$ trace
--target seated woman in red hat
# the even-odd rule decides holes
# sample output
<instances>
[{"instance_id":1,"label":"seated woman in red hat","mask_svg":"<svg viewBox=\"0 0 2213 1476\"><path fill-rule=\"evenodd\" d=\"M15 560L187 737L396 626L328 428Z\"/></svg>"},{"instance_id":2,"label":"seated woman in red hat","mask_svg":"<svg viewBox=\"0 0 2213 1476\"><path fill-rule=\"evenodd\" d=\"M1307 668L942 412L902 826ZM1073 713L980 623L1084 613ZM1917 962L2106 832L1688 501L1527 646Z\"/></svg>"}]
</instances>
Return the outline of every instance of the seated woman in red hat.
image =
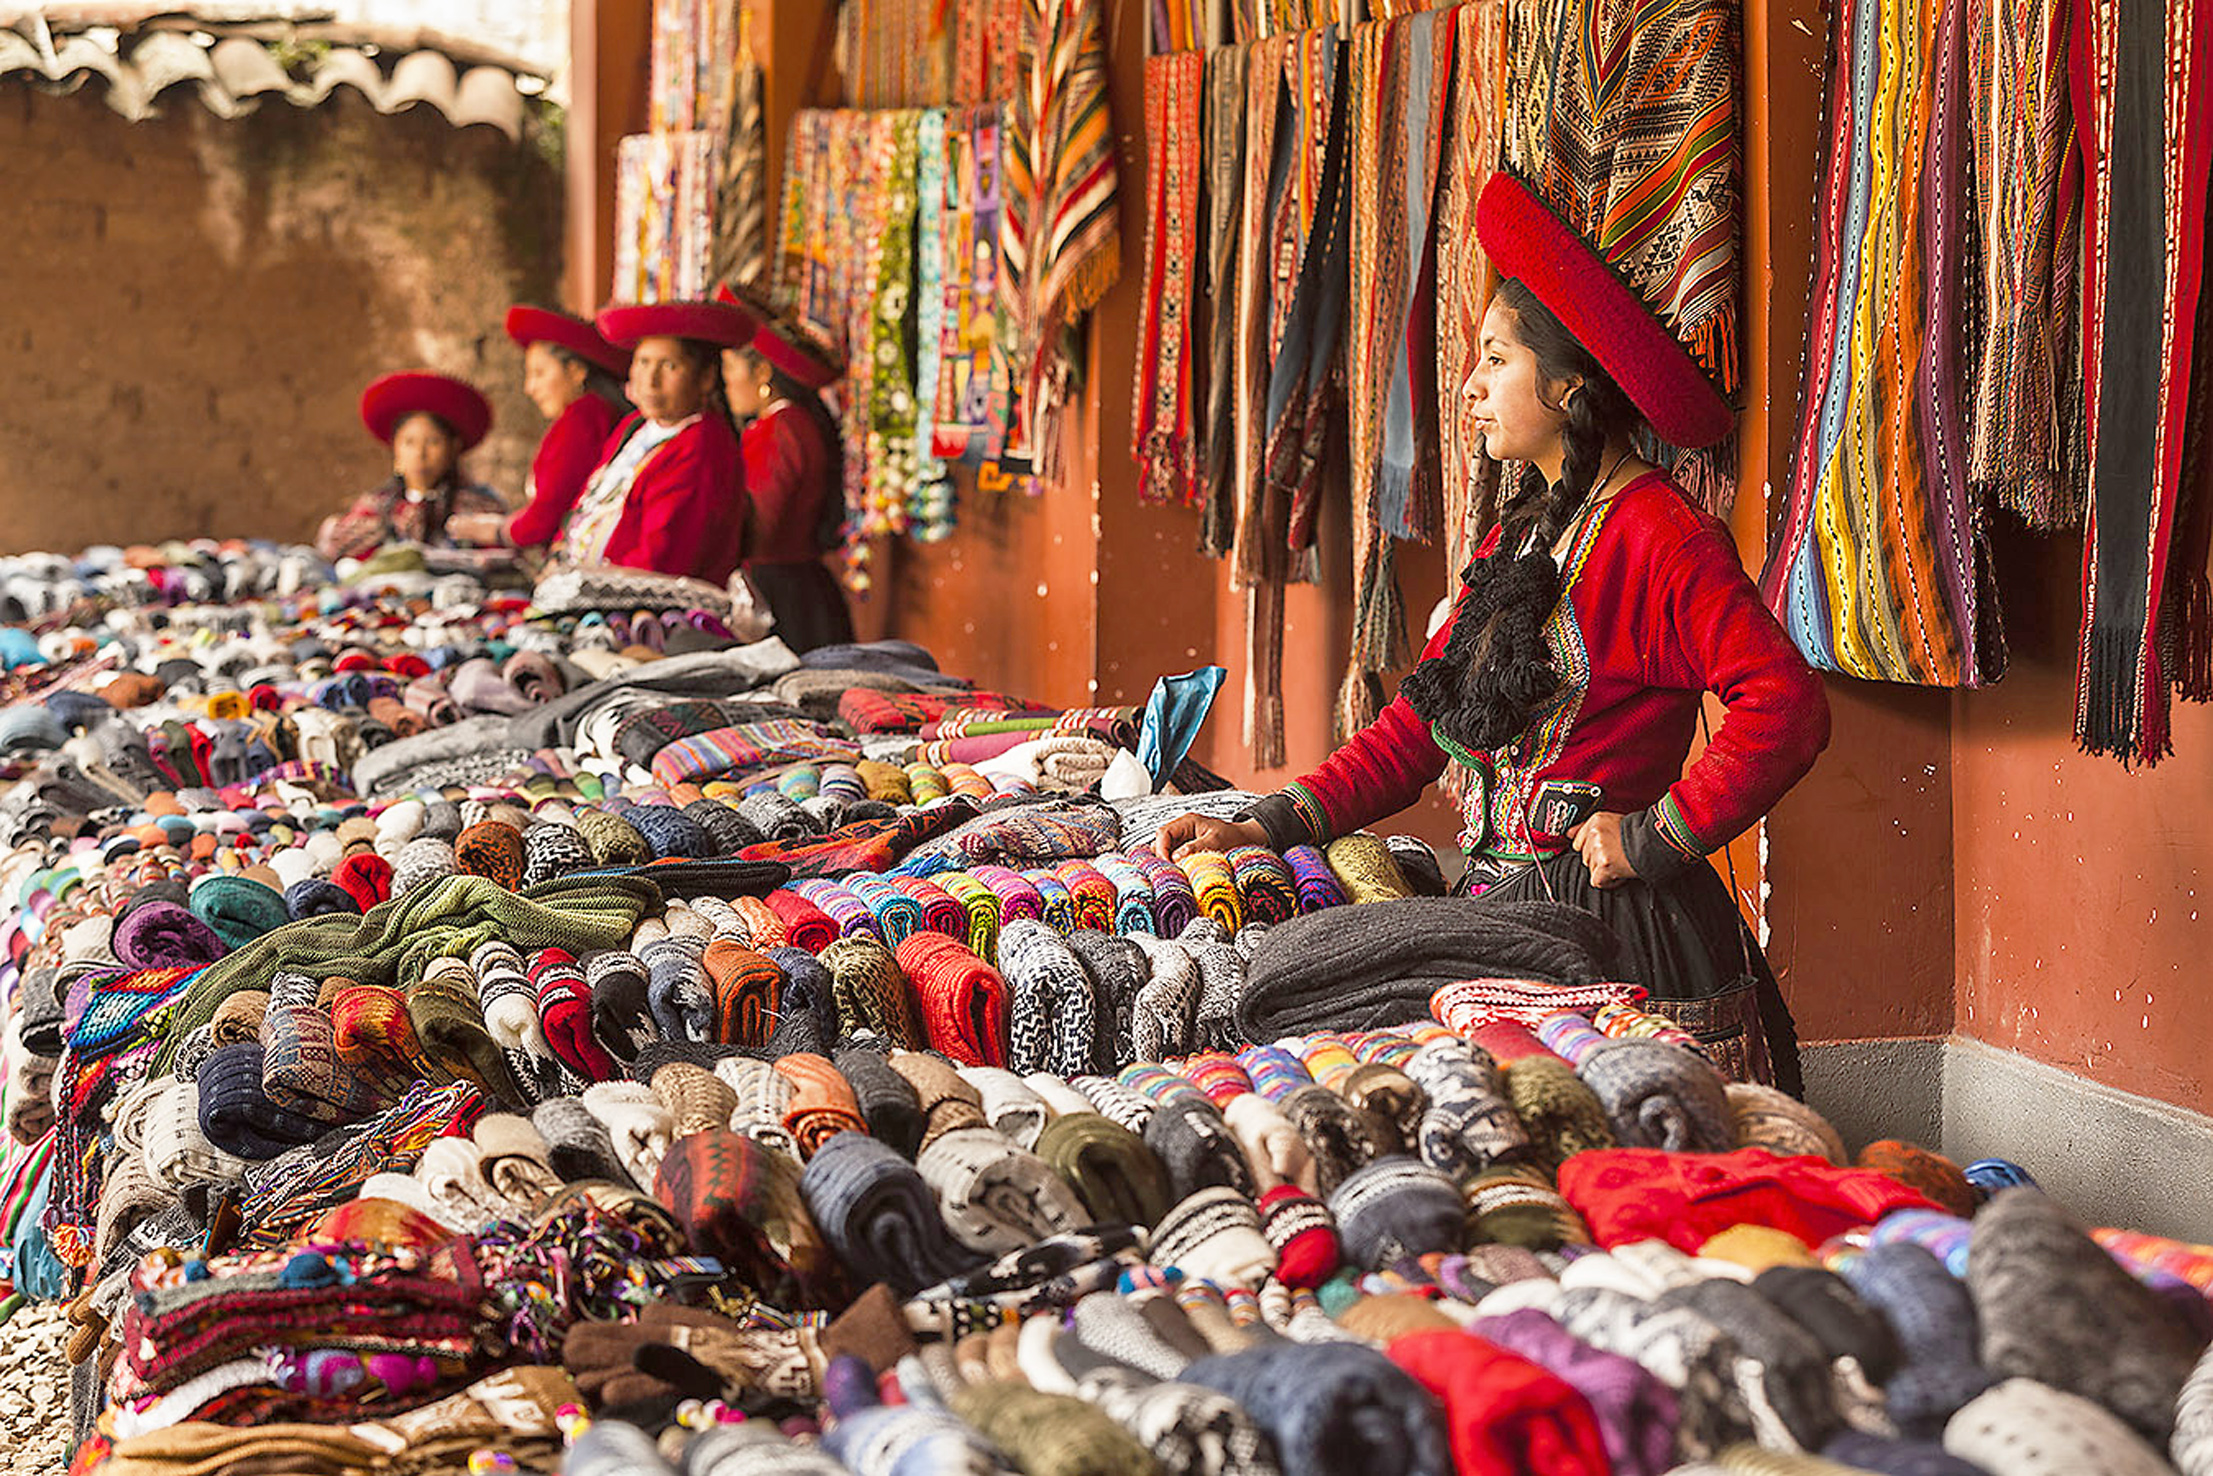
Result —
<instances>
[{"instance_id":1,"label":"seated woman in red hat","mask_svg":"<svg viewBox=\"0 0 2213 1476\"><path fill-rule=\"evenodd\" d=\"M765 302L756 308L762 319L751 344L722 352L723 375L731 409L743 426L741 440L751 517L742 565L773 614L776 634L796 653L853 640L853 627L843 592L822 558L840 545L845 517L842 451L838 427L820 392L843 376L833 350ZM725 287L724 300L739 300Z\"/></svg>"},{"instance_id":2,"label":"seated woman in red hat","mask_svg":"<svg viewBox=\"0 0 2213 1476\"><path fill-rule=\"evenodd\" d=\"M748 511L738 437L722 392L720 351L750 342L755 326L753 315L730 303L674 302L607 308L596 324L607 341L632 353L627 392L638 411L623 419L552 549L553 559L565 565L616 565L724 584L738 566Z\"/></svg>"},{"instance_id":3,"label":"seated woman in red hat","mask_svg":"<svg viewBox=\"0 0 2213 1476\"><path fill-rule=\"evenodd\" d=\"M1711 446L1728 434L1732 413L1673 335L1593 250L1516 179L1498 175L1477 203L1480 240L1507 279L1488 307L1466 396L1490 457L1530 468L1466 571L1452 614L1381 716L1313 771L1229 822L1184 815L1161 830L1163 851L1323 843L1406 808L1451 765L1461 773L1469 906L1552 898L1596 913L1622 943L1622 970L1737 1071L1799 1089L1795 1041L1780 990L1708 856L1750 826L1805 774L1828 739L1825 691L1746 576L1727 530L1631 448L1641 422L1675 447ZM1727 714L1695 764L1684 766L1707 692L1719 697Z\"/></svg>"},{"instance_id":4,"label":"seated woman in red hat","mask_svg":"<svg viewBox=\"0 0 2213 1476\"><path fill-rule=\"evenodd\" d=\"M451 544L453 518L477 513L504 514L505 505L490 488L464 480L459 465L460 455L483 441L492 419L490 404L473 387L447 376L420 371L386 375L367 386L361 402L361 416L370 432L393 449L393 474L386 482L356 499L346 510L326 519L317 532L316 549L328 560L365 557L387 543Z\"/></svg>"},{"instance_id":5,"label":"seated woman in red hat","mask_svg":"<svg viewBox=\"0 0 2213 1476\"><path fill-rule=\"evenodd\" d=\"M560 311L518 304L510 309L504 322L508 336L524 350L524 392L550 423L533 459L526 488L526 506L510 515L478 513L452 519L448 527L455 539L475 544L535 548L552 544L600 462L615 425L631 409L622 389L631 355L606 341L591 322Z\"/></svg>"}]
</instances>

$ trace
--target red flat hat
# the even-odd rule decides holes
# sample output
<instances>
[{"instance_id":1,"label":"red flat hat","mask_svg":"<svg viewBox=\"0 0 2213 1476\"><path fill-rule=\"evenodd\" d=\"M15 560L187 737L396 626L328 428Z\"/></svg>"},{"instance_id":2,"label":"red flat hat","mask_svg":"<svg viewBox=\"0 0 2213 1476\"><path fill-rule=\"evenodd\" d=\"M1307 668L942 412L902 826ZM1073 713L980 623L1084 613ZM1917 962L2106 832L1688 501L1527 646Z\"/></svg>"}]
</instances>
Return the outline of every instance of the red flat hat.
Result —
<instances>
[{"instance_id":1,"label":"red flat hat","mask_svg":"<svg viewBox=\"0 0 2213 1476\"><path fill-rule=\"evenodd\" d=\"M810 389L819 391L844 378L844 368L834 348L811 330L795 321L771 296L757 288L723 283L716 288L716 301L738 306L754 314L759 322L750 346L777 370Z\"/></svg>"},{"instance_id":2,"label":"red flat hat","mask_svg":"<svg viewBox=\"0 0 2213 1476\"><path fill-rule=\"evenodd\" d=\"M518 303L509 309L505 321L505 331L517 345L527 348L532 342L546 342L568 350L589 362L619 376L627 373L631 353L608 342L590 321L561 311Z\"/></svg>"},{"instance_id":3,"label":"red flat hat","mask_svg":"<svg viewBox=\"0 0 2213 1476\"><path fill-rule=\"evenodd\" d=\"M363 393L360 409L364 426L379 440L389 444L400 423L414 413L428 412L451 427L460 440L462 451L472 448L482 441L491 427L492 409L484 396L471 386L448 376L427 372L404 372L386 375L371 383Z\"/></svg>"},{"instance_id":4,"label":"red flat hat","mask_svg":"<svg viewBox=\"0 0 2213 1476\"><path fill-rule=\"evenodd\" d=\"M1710 446L1725 438L1734 424L1733 412L1680 342L1656 314L1576 232L1517 178L1494 173L1479 199L1476 212L1479 241L1503 275L1521 280L1608 372L1664 442L1683 450Z\"/></svg>"},{"instance_id":5,"label":"red flat hat","mask_svg":"<svg viewBox=\"0 0 2213 1476\"><path fill-rule=\"evenodd\" d=\"M755 316L737 304L710 301L683 301L606 307L597 316L597 328L613 345L632 350L647 337L672 337L695 340L730 349L748 345L755 329Z\"/></svg>"}]
</instances>

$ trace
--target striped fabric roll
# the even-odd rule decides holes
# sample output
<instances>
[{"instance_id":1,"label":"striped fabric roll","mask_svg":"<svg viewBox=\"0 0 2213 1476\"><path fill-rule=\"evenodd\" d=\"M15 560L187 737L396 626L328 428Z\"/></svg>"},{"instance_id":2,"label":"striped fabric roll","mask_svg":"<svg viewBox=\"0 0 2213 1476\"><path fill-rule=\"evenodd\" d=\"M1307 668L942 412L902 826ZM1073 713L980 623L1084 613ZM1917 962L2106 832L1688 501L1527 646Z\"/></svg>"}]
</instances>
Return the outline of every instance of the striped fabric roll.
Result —
<instances>
[{"instance_id":1,"label":"striped fabric roll","mask_svg":"<svg viewBox=\"0 0 2213 1476\"><path fill-rule=\"evenodd\" d=\"M1645 1011L1630 1002L1618 1000L1600 1005L1592 1015L1592 1023L1608 1039L1652 1039L1681 1045L1704 1053L1704 1047L1694 1036L1671 1019Z\"/></svg>"},{"instance_id":2,"label":"striped fabric roll","mask_svg":"<svg viewBox=\"0 0 2213 1476\"><path fill-rule=\"evenodd\" d=\"M738 897L729 904L744 927L746 944L761 950L788 945L791 941L785 923L765 899L754 897ZM808 903L809 910L821 916L832 940L835 936L835 924ZM795 901L804 901L788 891L785 895Z\"/></svg>"},{"instance_id":3,"label":"striped fabric roll","mask_svg":"<svg viewBox=\"0 0 2213 1476\"><path fill-rule=\"evenodd\" d=\"M1362 1064L1344 1036L1334 1032L1316 1032L1305 1037L1297 1049L1303 1063L1314 1080L1331 1091L1340 1093L1346 1079Z\"/></svg>"},{"instance_id":4,"label":"striped fabric roll","mask_svg":"<svg viewBox=\"0 0 2213 1476\"><path fill-rule=\"evenodd\" d=\"M969 933L968 909L934 881L915 877L887 877L888 884L918 904L922 911L921 930L937 933L964 943Z\"/></svg>"},{"instance_id":5,"label":"striped fabric roll","mask_svg":"<svg viewBox=\"0 0 2213 1476\"><path fill-rule=\"evenodd\" d=\"M1540 1021L1537 1027L1538 1038L1549 1048L1572 1066L1579 1067L1592 1051L1607 1043L1607 1037L1596 1028L1588 1016L1575 1011L1564 1010L1553 1014Z\"/></svg>"},{"instance_id":6,"label":"striped fabric roll","mask_svg":"<svg viewBox=\"0 0 2213 1476\"><path fill-rule=\"evenodd\" d=\"M921 902L902 892L883 877L868 873L853 873L845 878L843 884L867 905L876 918L880 936L886 945L895 949L899 943L923 929L924 914Z\"/></svg>"},{"instance_id":7,"label":"striped fabric roll","mask_svg":"<svg viewBox=\"0 0 2213 1476\"><path fill-rule=\"evenodd\" d=\"M1234 875L1226 858L1213 852L1198 852L1175 863L1188 880L1200 913L1216 921L1232 937L1243 926L1244 914Z\"/></svg>"},{"instance_id":8,"label":"striped fabric roll","mask_svg":"<svg viewBox=\"0 0 2213 1476\"><path fill-rule=\"evenodd\" d=\"M710 942L703 958L715 1006L715 1040L745 1048L765 1045L779 1012L784 975L781 967L760 952L725 938Z\"/></svg>"},{"instance_id":9,"label":"striped fabric roll","mask_svg":"<svg viewBox=\"0 0 2213 1476\"><path fill-rule=\"evenodd\" d=\"M1044 915L1044 900L1037 887L1026 877L1008 868L993 864L981 864L970 868L970 874L996 894L1001 904L999 918L1001 927L1020 919L1042 920Z\"/></svg>"},{"instance_id":10,"label":"striped fabric roll","mask_svg":"<svg viewBox=\"0 0 2213 1476\"><path fill-rule=\"evenodd\" d=\"M1294 876L1282 858L1262 846L1235 847L1226 854L1246 921L1273 924L1288 921L1302 911L1300 894Z\"/></svg>"},{"instance_id":11,"label":"striped fabric roll","mask_svg":"<svg viewBox=\"0 0 2213 1476\"><path fill-rule=\"evenodd\" d=\"M787 943L817 954L842 934L839 925L824 909L801 894L780 887L758 902L758 911L768 913L767 923L755 927L755 947L764 948ZM755 915L753 910L744 910L748 918Z\"/></svg>"},{"instance_id":12,"label":"striped fabric roll","mask_svg":"<svg viewBox=\"0 0 2213 1476\"><path fill-rule=\"evenodd\" d=\"M820 796L835 799L849 805L861 803L868 798L868 791L857 769L846 763L833 763L822 766L818 792Z\"/></svg>"},{"instance_id":13,"label":"striped fabric roll","mask_svg":"<svg viewBox=\"0 0 2213 1476\"><path fill-rule=\"evenodd\" d=\"M851 744L830 737L815 724L788 720L774 720L715 729L674 741L654 754L651 766L655 779L666 787L705 777L749 771L782 762L806 759L850 758L854 752Z\"/></svg>"},{"instance_id":14,"label":"striped fabric roll","mask_svg":"<svg viewBox=\"0 0 2213 1476\"><path fill-rule=\"evenodd\" d=\"M1283 858L1293 877L1301 912L1311 912L1334 906L1348 905L1350 900L1323 853L1314 846L1298 846L1286 851Z\"/></svg>"},{"instance_id":15,"label":"striped fabric roll","mask_svg":"<svg viewBox=\"0 0 2213 1476\"><path fill-rule=\"evenodd\" d=\"M927 763L913 762L905 766L913 801L918 806L946 797L952 790L941 770Z\"/></svg>"},{"instance_id":16,"label":"striped fabric roll","mask_svg":"<svg viewBox=\"0 0 2213 1476\"><path fill-rule=\"evenodd\" d=\"M1124 1067L1118 1075L1119 1082L1157 1105L1164 1105L1186 1095L1204 1100L1204 1093L1189 1080L1157 1062L1137 1062Z\"/></svg>"},{"instance_id":17,"label":"striped fabric roll","mask_svg":"<svg viewBox=\"0 0 2213 1476\"><path fill-rule=\"evenodd\" d=\"M1227 1052L1213 1051L1190 1056L1177 1064L1178 1073L1200 1090L1218 1107L1225 1107L1237 1097L1255 1091L1251 1077L1235 1056Z\"/></svg>"},{"instance_id":18,"label":"striped fabric roll","mask_svg":"<svg viewBox=\"0 0 2213 1476\"><path fill-rule=\"evenodd\" d=\"M801 764L786 770L776 781L776 787L786 796L796 801L801 801L814 798L819 794L823 771L821 766L812 764Z\"/></svg>"},{"instance_id":19,"label":"striped fabric roll","mask_svg":"<svg viewBox=\"0 0 2213 1476\"><path fill-rule=\"evenodd\" d=\"M841 938L868 937L881 942L881 930L873 912L865 902L842 884L820 878L803 878L793 882L792 889L831 918L837 927Z\"/></svg>"},{"instance_id":20,"label":"striped fabric roll","mask_svg":"<svg viewBox=\"0 0 2213 1476\"><path fill-rule=\"evenodd\" d=\"M1246 1047L1237 1054L1237 1059L1253 1083L1255 1090L1273 1102L1278 1102L1298 1088L1313 1084L1313 1078L1297 1055L1280 1045L1266 1044Z\"/></svg>"},{"instance_id":21,"label":"striped fabric roll","mask_svg":"<svg viewBox=\"0 0 2213 1476\"><path fill-rule=\"evenodd\" d=\"M966 940L969 948L987 961L996 957L1002 903L998 894L975 876L966 872L950 871L937 874L932 880L944 891L962 905L967 917Z\"/></svg>"},{"instance_id":22,"label":"striped fabric roll","mask_svg":"<svg viewBox=\"0 0 2213 1476\"><path fill-rule=\"evenodd\" d=\"M1114 887L1116 894L1115 918L1113 930L1117 935L1159 935L1152 888L1143 874L1126 855L1106 854L1097 858L1093 864Z\"/></svg>"},{"instance_id":23,"label":"striped fabric roll","mask_svg":"<svg viewBox=\"0 0 2213 1476\"><path fill-rule=\"evenodd\" d=\"M992 798L996 792L992 781L971 765L958 762L946 762L941 770L952 793L960 796L982 800Z\"/></svg>"},{"instance_id":24,"label":"striped fabric roll","mask_svg":"<svg viewBox=\"0 0 2213 1476\"><path fill-rule=\"evenodd\" d=\"M1106 932L1115 932L1119 895L1112 881L1092 863L1073 858L1054 868L1053 875L1069 891L1074 907L1077 928Z\"/></svg>"},{"instance_id":25,"label":"striped fabric roll","mask_svg":"<svg viewBox=\"0 0 2213 1476\"><path fill-rule=\"evenodd\" d=\"M1077 929L1075 901L1068 889L1050 870L1033 869L1023 873L1040 895L1043 921L1064 937Z\"/></svg>"},{"instance_id":26,"label":"striped fabric roll","mask_svg":"<svg viewBox=\"0 0 2213 1476\"><path fill-rule=\"evenodd\" d=\"M1177 938L1199 914L1196 895L1186 874L1178 867L1147 850L1129 852L1129 859L1151 887L1153 895L1153 910L1158 937Z\"/></svg>"}]
</instances>

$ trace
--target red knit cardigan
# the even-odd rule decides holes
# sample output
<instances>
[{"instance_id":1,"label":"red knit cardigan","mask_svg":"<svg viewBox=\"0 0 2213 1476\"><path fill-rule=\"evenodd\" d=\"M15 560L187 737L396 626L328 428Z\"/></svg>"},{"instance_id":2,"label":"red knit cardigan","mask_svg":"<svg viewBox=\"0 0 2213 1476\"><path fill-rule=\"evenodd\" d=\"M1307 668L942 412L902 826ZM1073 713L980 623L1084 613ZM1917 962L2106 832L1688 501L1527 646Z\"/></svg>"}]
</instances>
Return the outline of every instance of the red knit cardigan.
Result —
<instances>
[{"instance_id":1,"label":"red knit cardigan","mask_svg":"<svg viewBox=\"0 0 2213 1476\"><path fill-rule=\"evenodd\" d=\"M750 515L738 435L719 413L707 412L647 454L630 487L603 556L607 563L724 584L740 563ZM625 418L605 447L607 460L643 422L635 413Z\"/></svg>"},{"instance_id":2,"label":"red knit cardigan","mask_svg":"<svg viewBox=\"0 0 2213 1476\"><path fill-rule=\"evenodd\" d=\"M515 514L508 526L509 543L527 549L552 543L608 449L607 442L616 422L616 410L600 395L586 391L564 408L543 437L531 464L527 505Z\"/></svg>"},{"instance_id":3,"label":"red knit cardigan","mask_svg":"<svg viewBox=\"0 0 2213 1476\"><path fill-rule=\"evenodd\" d=\"M1550 711L1502 751L1470 755L1463 845L1476 854L1517 859L1558 846L1533 845L1528 807L1545 779L1581 780L1602 787L1601 809L1625 814L1624 843L1631 863L1646 880L1662 881L1742 833L1805 774L1829 737L1829 713L1822 685L1759 596L1721 522L1694 508L1668 475L1653 471L1587 512L1576 527L1562 573L1564 595L1545 632L1564 686ZM1444 769L1448 754L1402 696L1328 760L1253 811L1277 842L1326 841L1410 806ZM1719 696L1727 715L1695 765L1684 767L1706 691ZM1424 658L1439 654L1451 633L1449 619L1424 649ZM1477 553L1490 557L1500 537L1495 529Z\"/></svg>"}]
</instances>

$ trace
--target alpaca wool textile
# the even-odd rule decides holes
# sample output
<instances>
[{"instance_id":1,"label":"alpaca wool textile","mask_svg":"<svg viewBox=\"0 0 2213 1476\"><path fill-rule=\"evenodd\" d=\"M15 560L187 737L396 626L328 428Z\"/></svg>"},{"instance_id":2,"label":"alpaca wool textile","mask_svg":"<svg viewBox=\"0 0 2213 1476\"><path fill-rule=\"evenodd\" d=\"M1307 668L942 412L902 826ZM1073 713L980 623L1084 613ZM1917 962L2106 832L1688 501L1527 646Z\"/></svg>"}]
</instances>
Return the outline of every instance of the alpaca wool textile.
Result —
<instances>
[{"instance_id":1,"label":"alpaca wool textile","mask_svg":"<svg viewBox=\"0 0 2213 1476\"><path fill-rule=\"evenodd\" d=\"M2188 411L2205 372L2193 363L2204 292L2209 193L2213 193L2213 5L2192 1L2159 10L2094 0L2074 9L2071 40L2072 91L2085 167L2083 370L2090 488L2075 735L2086 751L2149 765L2171 751L2168 714L2171 686L2191 700L2213 701L2213 593L2209 593L2206 554L2213 512L2185 469Z\"/></svg>"},{"instance_id":2,"label":"alpaca wool textile","mask_svg":"<svg viewBox=\"0 0 2213 1476\"><path fill-rule=\"evenodd\" d=\"M843 1132L830 1138L818 1148L799 1177L799 1188L830 1246L863 1280L888 1282L904 1297L976 1267L979 1258L951 1240L922 1174L889 1147L864 1133Z\"/></svg>"},{"instance_id":3,"label":"alpaca wool textile","mask_svg":"<svg viewBox=\"0 0 2213 1476\"><path fill-rule=\"evenodd\" d=\"M1514 1476L1527 1471L1543 1471L1549 1476L1610 1476L1615 1471L1601 1426L1588 1401L1573 1386L1539 1364L1484 1339L1455 1329L1412 1332L1389 1342L1388 1356L1442 1403L1451 1443L1453 1469L1464 1476Z\"/></svg>"},{"instance_id":4,"label":"alpaca wool textile","mask_svg":"<svg viewBox=\"0 0 2213 1476\"><path fill-rule=\"evenodd\" d=\"M1970 493L1959 345L1967 287L1959 217L1965 207L1967 6L1906 8L1872 0L1836 16L1839 59L1821 204L1823 222L1797 448L1787 508L1771 547L1761 590L1813 664L1864 677L1945 686L1979 686L2002 675L2005 657L1980 510Z\"/></svg>"},{"instance_id":5,"label":"alpaca wool textile","mask_svg":"<svg viewBox=\"0 0 2213 1476\"><path fill-rule=\"evenodd\" d=\"M1194 502L1200 490L1194 429L1194 276L1197 271L1205 56L1196 50L1146 57L1144 99L1147 152L1144 315L1133 394L1132 453L1139 469L1141 497L1150 502Z\"/></svg>"},{"instance_id":6,"label":"alpaca wool textile","mask_svg":"<svg viewBox=\"0 0 2213 1476\"><path fill-rule=\"evenodd\" d=\"M1006 207L1001 181L1004 110L997 103L956 111L948 118L945 228L941 238L940 288L942 297L937 398L931 422L931 453L940 459L975 464L997 457L1004 447L1010 390L1007 348L999 330L997 307L1000 220Z\"/></svg>"},{"instance_id":7,"label":"alpaca wool textile","mask_svg":"<svg viewBox=\"0 0 2213 1476\"><path fill-rule=\"evenodd\" d=\"M1518 81L1505 98L1503 162L1531 183L1680 339L1724 396L1734 396L1740 380L1738 353L1740 189L1736 105L1741 59L1736 9L1722 0L1675 0L1655 7L1614 0L1595 6L1545 0L1508 23L1506 74ZM1711 509L1726 512L1733 488L1726 458L1716 457L1678 471Z\"/></svg>"},{"instance_id":8,"label":"alpaca wool textile","mask_svg":"<svg viewBox=\"0 0 2213 1476\"><path fill-rule=\"evenodd\" d=\"M1243 1407L1274 1443L1285 1476L1323 1476L1343 1469L1338 1452L1358 1451L1361 1468L1382 1476L1444 1476L1453 1469L1451 1449L1438 1408L1421 1386L1374 1348L1346 1343L1311 1345L1281 1342L1197 1361L1181 1372L1180 1379L1224 1392Z\"/></svg>"},{"instance_id":9,"label":"alpaca wool textile","mask_svg":"<svg viewBox=\"0 0 2213 1476\"><path fill-rule=\"evenodd\" d=\"M654 1198L672 1209L695 1250L716 1257L772 1302L780 1306L817 1307L834 1303L844 1279L834 1255L807 1211L796 1165L738 1133L723 1130L693 1134L670 1145L655 1176Z\"/></svg>"},{"instance_id":10,"label":"alpaca wool textile","mask_svg":"<svg viewBox=\"0 0 2213 1476\"><path fill-rule=\"evenodd\" d=\"M1007 1066L1009 991L1006 980L965 944L935 933L918 933L901 942L895 951L896 962L912 986L920 1008L922 1027L931 1047L962 1065Z\"/></svg>"},{"instance_id":11,"label":"alpaca wool textile","mask_svg":"<svg viewBox=\"0 0 2213 1476\"><path fill-rule=\"evenodd\" d=\"M1879 1222L1897 1210L1934 1208L1923 1196L1880 1173L1858 1169L1841 1169L1800 1158L1781 1158L1757 1148L1687 1156L1649 1149L1616 1148L1583 1152L1563 1162L1558 1172L1559 1190L1589 1225L1594 1241L1609 1248L1638 1240L1660 1239L1693 1256L1711 1235L1746 1221L1786 1231L1813 1247L1849 1229Z\"/></svg>"}]
</instances>

